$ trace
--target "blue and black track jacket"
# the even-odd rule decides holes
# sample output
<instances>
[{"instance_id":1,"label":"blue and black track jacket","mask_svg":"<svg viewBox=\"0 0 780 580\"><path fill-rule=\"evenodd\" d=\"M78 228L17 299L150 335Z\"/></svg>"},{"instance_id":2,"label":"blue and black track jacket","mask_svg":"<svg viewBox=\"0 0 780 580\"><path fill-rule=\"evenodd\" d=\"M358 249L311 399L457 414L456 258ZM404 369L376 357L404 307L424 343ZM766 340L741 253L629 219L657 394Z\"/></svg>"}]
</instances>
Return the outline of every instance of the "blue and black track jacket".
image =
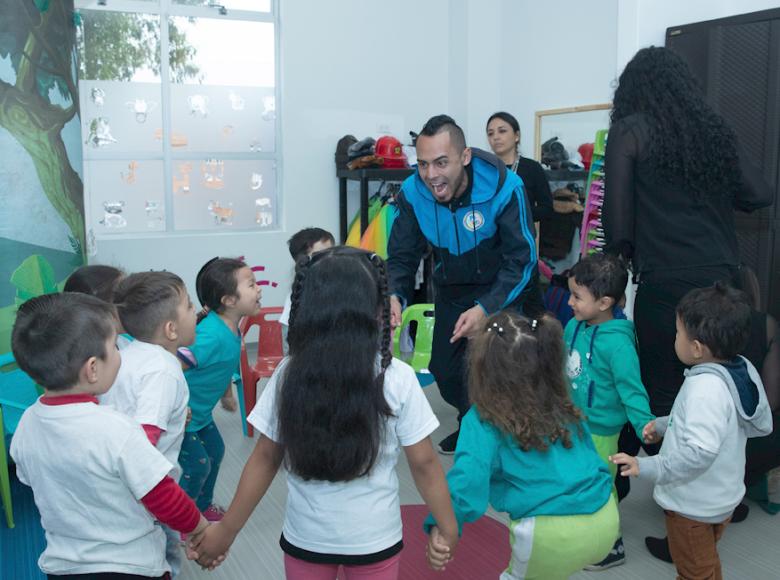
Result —
<instances>
[{"instance_id":1,"label":"blue and black track jacket","mask_svg":"<svg viewBox=\"0 0 780 580\"><path fill-rule=\"evenodd\" d=\"M472 148L472 162L466 168L469 174L469 186L462 196L445 204L438 203L417 172L405 180L397 200L397 216L392 227L388 248L388 271L390 291L406 302L412 297L415 272L428 243L432 244L435 260L434 281L440 297L466 306L477 303L490 315L514 303L536 277L537 257L532 217L522 181L516 174L507 170L503 162L492 154Z\"/></svg>"}]
</instances>

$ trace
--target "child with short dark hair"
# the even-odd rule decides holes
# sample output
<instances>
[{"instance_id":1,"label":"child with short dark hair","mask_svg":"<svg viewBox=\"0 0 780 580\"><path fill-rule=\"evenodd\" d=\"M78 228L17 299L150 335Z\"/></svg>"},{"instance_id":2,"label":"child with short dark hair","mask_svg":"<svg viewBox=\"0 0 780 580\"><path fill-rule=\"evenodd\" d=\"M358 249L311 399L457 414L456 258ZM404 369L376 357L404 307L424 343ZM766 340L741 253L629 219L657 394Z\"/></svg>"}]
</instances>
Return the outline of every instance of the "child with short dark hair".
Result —
<instances>
[{"instance_id":1,"label":"child with short dark hair","mask_svg":"<svg viewBox=\"0 0 780 580\"><path fill-rule=\"evenodd\" d=\"M182 473L180 483L209 521L219 521L225 511L213 502L214 489L225 449L224 442L212 416L213 409L222 398L223 403L228 392L232 395L231 379L238 368L242 341L238 326L241 318L259 312L261 291L256 282L254 272L241 260L229 258L214 258L203 265L196 278L196 292L203 308L199 314L195 334L195 342L186 350L187 356L180 355L185 364L184 375L189 388L191 419L187 426L179 457Z\"/></svg>"},{"instance_id":2,"label":"child with short dark hair","mask_svg":"<svg viewBox=\"0 0 780 580\"><path fill-rule=\"evenodd\" d=\"M112 266L96 264L82 266L73 272L67 279L63 288L63 292L76 292L93 295L109 303L113 302L114 293L119 283L125 275L123 271Z\"/></svg>"},{"instance_id":3,"label":"child with short dark hair","mask_svg":"<svg viewBox=\"0 0 780 580\"><path fill-rule=\"evenodd\" d=\"M665 511L670 551L680 578L723 578L716 544L745 492L744 479L746 438L763 436L772 432L772 416L759 374L750 362L738 354L745 346L750 330L751 309L744 294L718 282L715 286L691 291L678 303L677 310L675 350L680 361L692 368L685 371L686 377L668 417L660 417L647 427L648 434L664 438L659 454L652 457L633 457L621 452L610 459L621 468L622 476L638 476L655 482L654 499Z\"/></svg>"},{"instance_id":4,"label":"child with short dark hair","mask_svg":"<svg viewBox=\"0 0 780 580\"><path fill-rule=\"evenodd\" d=\"M123 327L136 339L122 350L123 363L113 387L101 400L128 415L141 424L149 439L172 464L171 476L178 482L181 472L178 462L188 411L189 392L177 354L177 348L191 345L195 337L196 314L183 281L172 272L153 271L133 274L124 279L115 292L115 302ZM178 571L179 538L169 533L169 556L175 575Z\"/></svg>"},{"instance_id":5,"label":"child with short dark hair","mask_svg":"<svg viewBox=\"0 0 780 580\"><path fill-rule=\"evenodd\" d=\"M333 247L335 244L335 240L332 234L326 230L315 227L301 229L288 240L288 245L289 251L296 265L303 258L310 256L314 253ZM291 292L285 300L282 314L280 316L279 321L282 325L283 337L284 353L287 354L288 344L287 338L291 305Z\"/></svg>"},{"instance_id":6,"label":"child with short dark hair","mask_svg":"<svg viewBox=\"0 0 780 580\"><path fill-rule=\"evenodd\" d=\"M501 575L501 579L522 579L557 580L567 578L585 565L603 558L614 544L619 525L616 504L611 496L612 480L607 467L598 457L582 412L572 403L564 370L564 351L560 324L552 316L530 321L508 310L489 317L483 330L469 340L469 397L473 405L463 419L452 468L446 476L459 526L482 517L490 503L493 508L510 515L510 542L512 554L508 569ZM452 555L430 517L425 523L431 534L428 551L431 566L440 570Z\"/></svg>"},{"instance_id":7,"label":"child with short dark hair","mask_svg":"<svg viewBox=\"0 0 780 580\"><path fill-rule=\"evenodd\" d=\"M165 553L166 537L154 518L181 532L200 534L208 524L192 502L168 475L173 465L151 445L136 422L110 408L99 405L97 397L109 390L120 368L120 355L116 348L115 307L95 297L77 293L50 294L31 299L20 307L13 330L12 349L20 367L45 389L45 394L23 414L11 444L11 455L17 466L17 475L22 484L31 485L48 543L38 562L42 571L52 577L104 578L106 574L123 574L123 578L164 578L170 570Z\"/></svg>"},{"instance_id":8,"label":"child with short dark hair","mask_svg":"<svg viewBox=\"0 0 780 580\"><path fill-rule=\"evenodd\" d=\"M585 413L596 449L614 477L617 470L608 457L617 453L620 433L626 422L630 422L638 436L642 438L643 428L655 418L649 408L649 398L641 380L634 325L630 320L614 318L613 310L623 297L628 278L627 268L618 257L604 254L595 254L584 258L571 269L569 280L570 302L574 316L566 325L564 340L568 348L567 370L571 383L571 395L576 405ZM599 570L625 563L625 552L621 536L604 562L590 564L586 569Z\"/></svg>"}]
</instances>

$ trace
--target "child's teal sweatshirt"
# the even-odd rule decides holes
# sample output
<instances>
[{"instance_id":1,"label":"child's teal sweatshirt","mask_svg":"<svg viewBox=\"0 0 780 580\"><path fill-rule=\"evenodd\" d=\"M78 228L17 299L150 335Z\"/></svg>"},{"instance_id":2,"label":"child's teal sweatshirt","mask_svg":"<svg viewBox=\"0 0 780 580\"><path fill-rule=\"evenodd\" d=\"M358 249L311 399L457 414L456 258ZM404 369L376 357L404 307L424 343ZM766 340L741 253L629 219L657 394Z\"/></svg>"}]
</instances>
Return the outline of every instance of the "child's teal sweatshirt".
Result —
<instances>
[{"instance_id":1,"label":"child's teal sweatshirt","mask_svg":"<svg viewBox=\"0 0 780 580\"><path fill-rule=\"evenodd\" d=\"M620 432L624 424L629 420L637 435L641 440L643 427L656 417L650 412L648 395L642 383L636 347L634 324L630 320L614 319L594 326L572 318L565 328L564 339L568 352L567 373L571 383L571 392L574 403L586 414L591 431L596 435L609 436Z\"/></svg>"},{"instance_id":2,"label":"child's teal sweatshirt","mask_svg":"<svg viewBox=\"0 0 780 580\"><path fill-rule=\"evenodd\" d=\"M535 516L564 516L596 513L608 501L613 483L607 466L598 456L585 423L570 426L572 447L567 449L560 440L548 446L546 451L535 450L523 451L515 439L481 418L476 407L472 407L462 420L453 466L446 475L454 510L460 529L464 523L477 520L486 512L489 503L496 511L508 513L513 520ZM430 514L424 525L428 533L435 522Z\"/></svg>"}]
</instances>

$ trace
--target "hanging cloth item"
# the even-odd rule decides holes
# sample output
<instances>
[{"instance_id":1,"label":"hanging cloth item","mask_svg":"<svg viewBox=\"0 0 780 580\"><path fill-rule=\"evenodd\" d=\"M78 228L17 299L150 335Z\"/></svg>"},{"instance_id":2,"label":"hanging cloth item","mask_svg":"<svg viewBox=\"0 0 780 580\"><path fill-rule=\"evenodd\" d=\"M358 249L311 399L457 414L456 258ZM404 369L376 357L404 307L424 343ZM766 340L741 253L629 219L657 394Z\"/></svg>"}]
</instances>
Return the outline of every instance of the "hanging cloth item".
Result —
<instances>
[{"instance_id":1,"label":"hanging cloth item","mask_svg":"<svg viewBox=\"0 0 780 580\"><path fill-rule=\"evenodd\" d=\"M370 223L361 240L360 247L368 251L374 252L385 260L387 259L387 248L391 229L396 215L395 204L386 203L380 210L375 217Z\"/></svg>"},{"instance_id":2,"label":"hanging cloth item","mask_svg":"<svg viewBox=\"0 0 780 580\"><path fill-rule=\"evenodd\" d=\"M350 225L345 245L358 248L361 247L360 214L359 209ZM382 201L381 196L377 193L369 199L368 214L368 223L371 223L381 209L382 205Z\"/></svg>"}]
</instances>

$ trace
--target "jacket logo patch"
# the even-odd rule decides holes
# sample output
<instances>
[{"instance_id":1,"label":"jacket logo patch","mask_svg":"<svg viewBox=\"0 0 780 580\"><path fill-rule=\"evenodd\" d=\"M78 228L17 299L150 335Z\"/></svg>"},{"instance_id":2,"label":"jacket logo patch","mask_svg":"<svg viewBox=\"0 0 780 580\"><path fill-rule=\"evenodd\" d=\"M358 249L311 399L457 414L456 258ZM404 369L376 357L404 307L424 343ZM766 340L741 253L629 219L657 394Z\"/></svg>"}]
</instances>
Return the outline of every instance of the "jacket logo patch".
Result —
<instances>
[{"instance_id":1,"label":"jacket logo patch","mask_svg":"<svg viewBox=\"0 0 780 580\"><path fill-rule=\"evenodd\" d=\"M583 370L582 365L582 361L579 352L575 350L572 350L568 357L567 362L567 374L570 379L575 379L579 377ZM578 385L572 384L573 388L576 389Z\"/></svg>"},{"instance_id":2,"label":"jacket logo patch","mask_svg":"<svg viewBox=\"0 0 780 580\"><path fill-rule=\"evenodd\" d=\"M477 230L483 226L485 222L485 219L482 213L476 210L474 211L470 211L464 216L463 221L463 226L469 231L473 231Z\"/></svg>"}]
</instances>

